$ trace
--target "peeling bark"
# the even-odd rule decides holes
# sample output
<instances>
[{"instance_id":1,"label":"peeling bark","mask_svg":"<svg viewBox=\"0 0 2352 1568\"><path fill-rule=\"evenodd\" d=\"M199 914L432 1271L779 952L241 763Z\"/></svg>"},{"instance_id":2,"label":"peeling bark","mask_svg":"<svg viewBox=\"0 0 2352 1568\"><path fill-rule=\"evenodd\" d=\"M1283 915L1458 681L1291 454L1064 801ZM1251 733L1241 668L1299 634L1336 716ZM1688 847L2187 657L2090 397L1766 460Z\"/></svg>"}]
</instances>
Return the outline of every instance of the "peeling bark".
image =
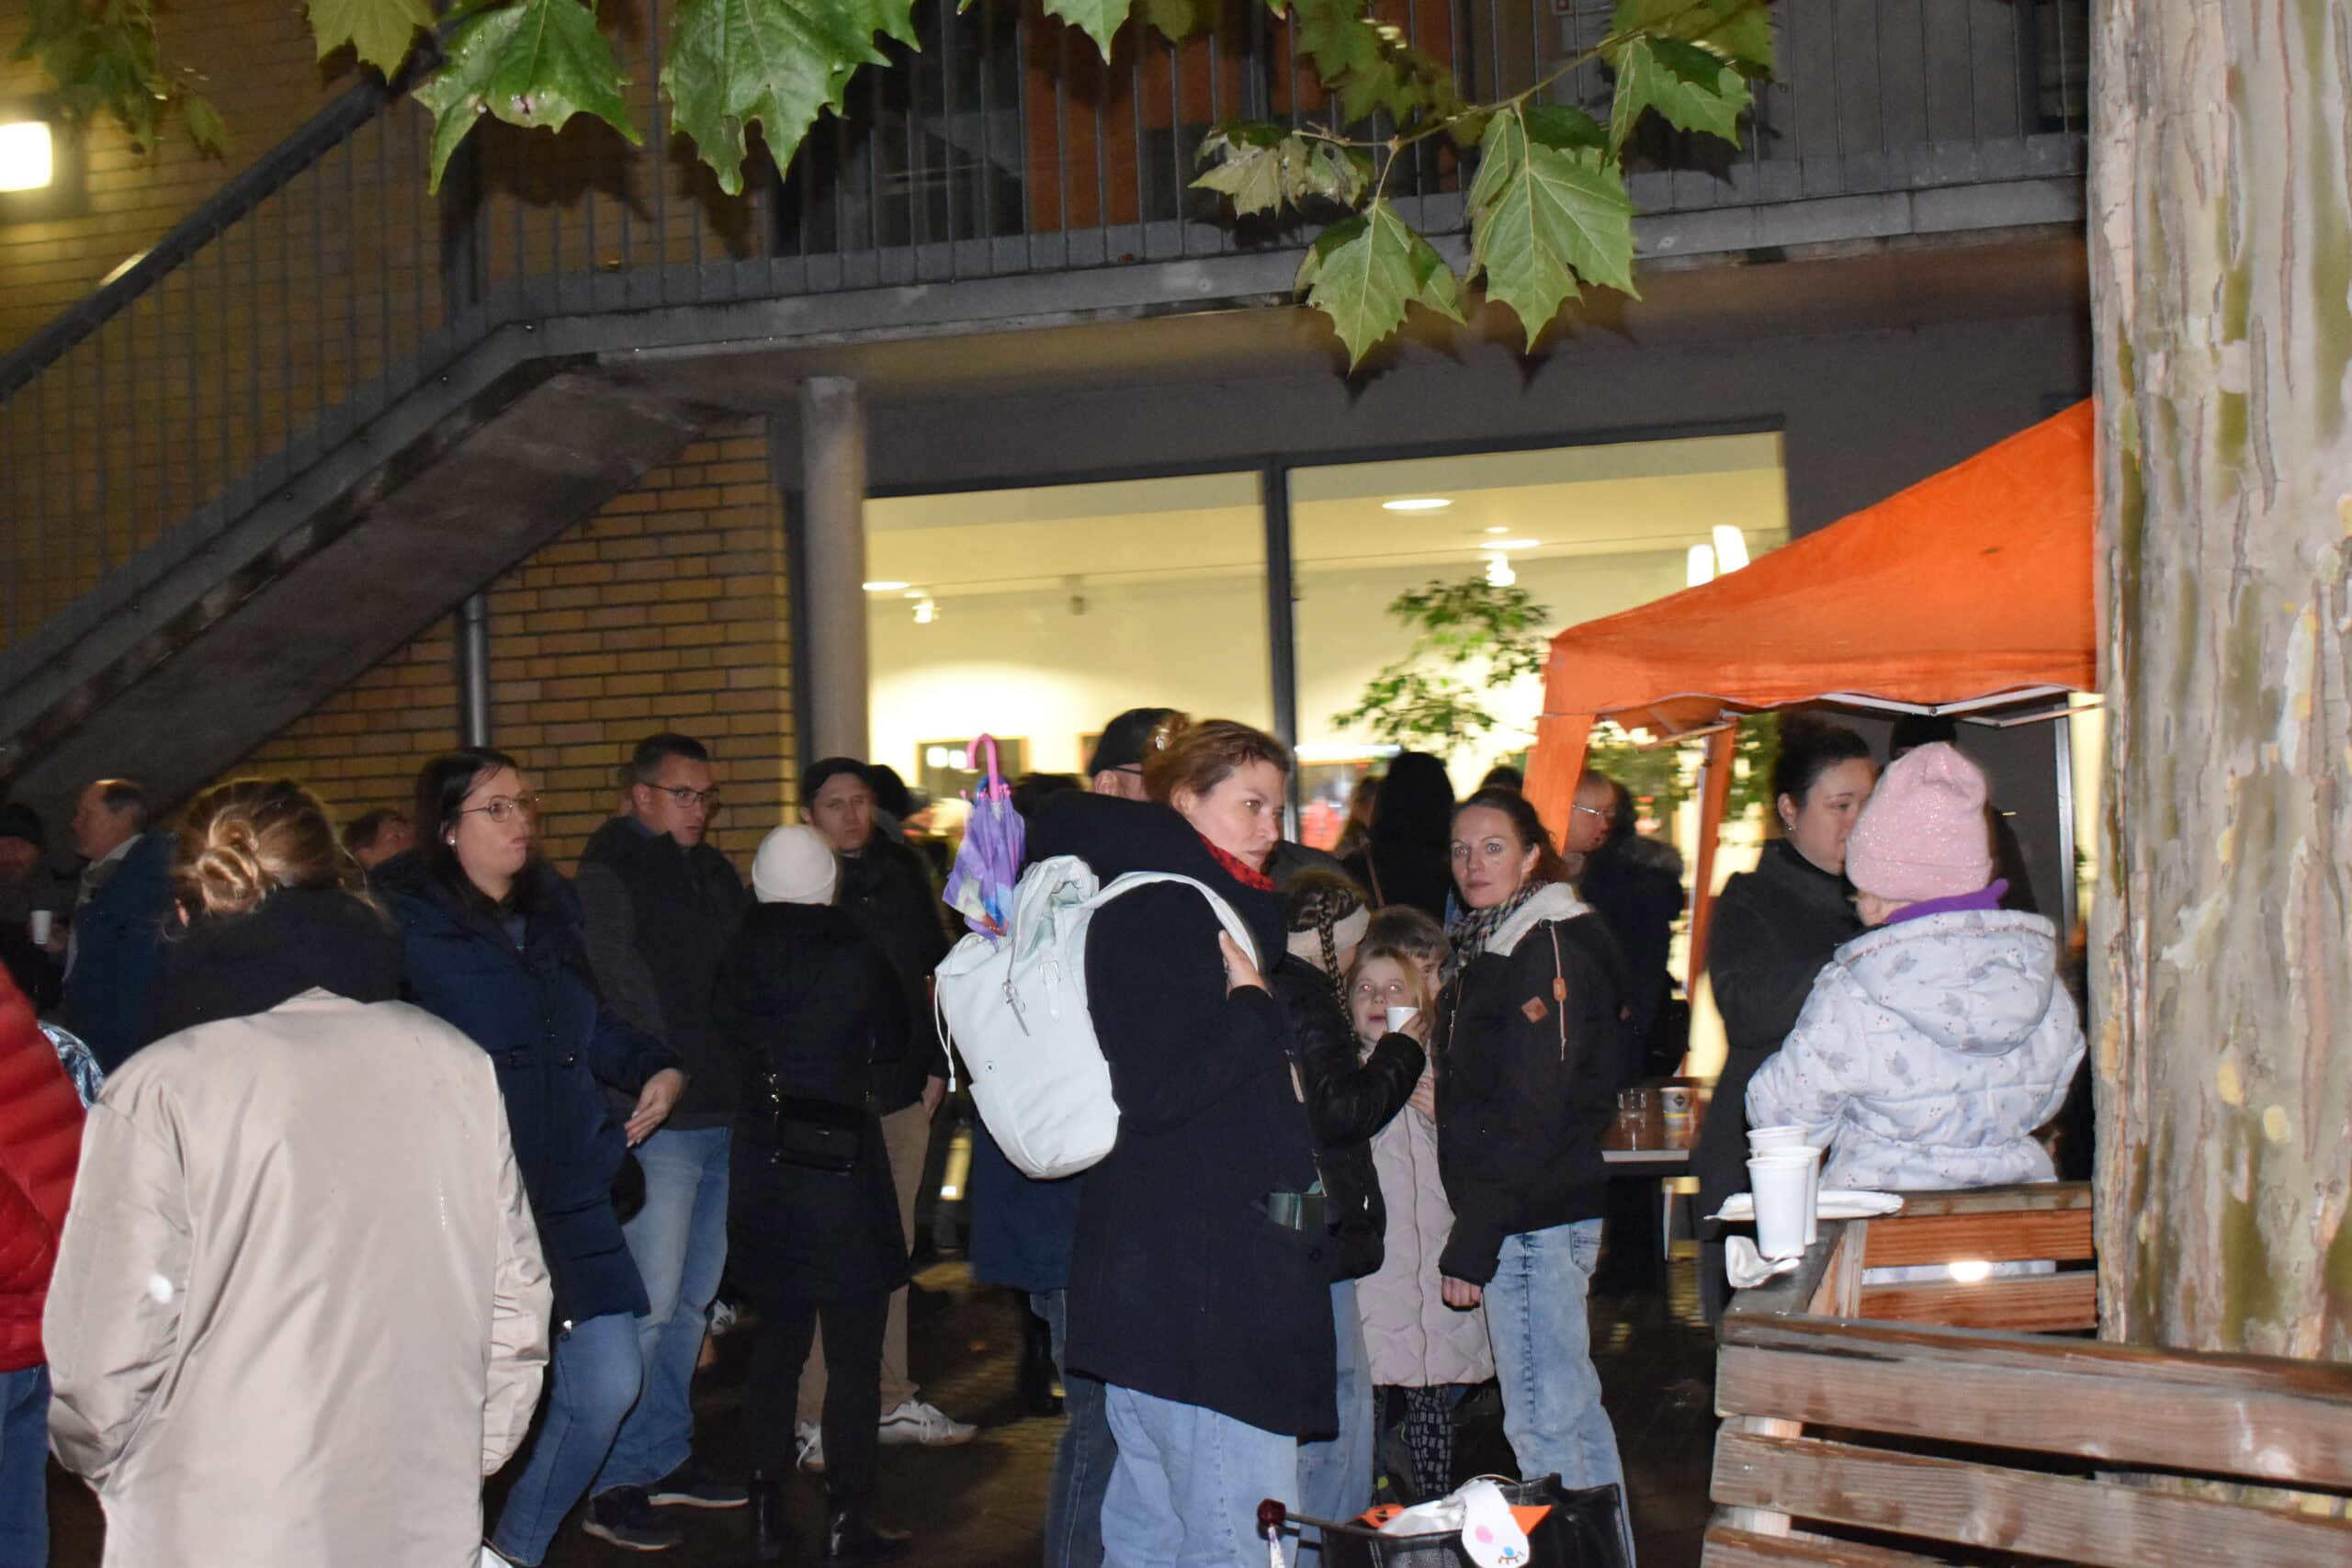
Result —
<instances>
[{"instance_id":1,"label":"peeling bark","mask_svg":"<svg viewBox=\"0 0 2352 1568\"><path fill-rule=\"evenodd\" d=\"M2102 1326L2106 1337L2183 1347L2352 1359L2352 961L2347 960L2352 818L2352 10L2340 0L2100 0L2095 68L2091 241L2101 423L2099 545L2109 748L2101 832L2107 871L2091 942L2100 1030L2093 1047L2100 1126L2098 1235Z\"/></svg>"}]
</instances>

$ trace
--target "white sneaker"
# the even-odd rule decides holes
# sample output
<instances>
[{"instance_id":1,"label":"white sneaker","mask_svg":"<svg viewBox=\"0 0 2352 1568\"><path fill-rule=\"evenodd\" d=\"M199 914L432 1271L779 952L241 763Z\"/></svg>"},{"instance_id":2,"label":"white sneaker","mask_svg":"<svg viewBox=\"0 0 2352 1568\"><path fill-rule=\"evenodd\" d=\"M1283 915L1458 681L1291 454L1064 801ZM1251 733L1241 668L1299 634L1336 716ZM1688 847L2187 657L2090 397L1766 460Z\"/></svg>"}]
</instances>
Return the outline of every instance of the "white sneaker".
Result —
<instances>
[{"instance_id":1,"label":"white sneaker","mask_svg":"<svg viewBox=\"0 0 2352 1568\"><path fill-rule=\"evenodd\" d=\"M881 1417L878 1440L883 1444L918 1444L935 1447L959 1446L970 1442L978 1433L977 1425L956 1421L935 1406L917 1399L909 1399Z\"/></svg>"},{"instance_id":2,"label":"white sneaker","mask_svg":"<svg viewBox=\"0 0 2352 1568\"><path fill-rule=\"evenodd\" d=\"M800 1422L796 1424L797 1460L800 1469L820 1474L825 1469L820 1424L817 1422Z\"/></svg>"}]
</instances>

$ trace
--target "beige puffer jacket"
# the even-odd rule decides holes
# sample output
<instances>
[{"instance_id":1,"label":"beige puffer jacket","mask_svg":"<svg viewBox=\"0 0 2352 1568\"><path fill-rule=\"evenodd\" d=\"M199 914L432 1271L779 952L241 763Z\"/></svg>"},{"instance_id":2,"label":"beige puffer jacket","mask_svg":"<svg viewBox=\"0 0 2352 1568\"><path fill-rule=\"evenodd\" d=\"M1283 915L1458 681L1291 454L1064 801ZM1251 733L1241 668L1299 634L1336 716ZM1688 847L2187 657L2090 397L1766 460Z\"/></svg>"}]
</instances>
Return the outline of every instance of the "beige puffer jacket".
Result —
<instances>
[{"instance_id":1,"label":"beige puffer jacket","mask_svg":"<svg viewBox=\"0 0 2352 1568\"><path fill-rule=\"evenodd\" d=\"M96 1486L107 1517L105 1564L116 1568L472 1568L481 1559L481 1479L504 1463L526 1431L542 1382L551 1294L491 1058L456 1029L403 1002L364 1004L313 988L264 1013L197 1026L147 1046L110 1077L87 1118L79 1181L63 1233L43 1326L54 1387L50 1432L59 1460Z\"/></svg>"},{"instance_id":2,"label":"beige puffer jacket","mask_svg":"<svg viewBox=\"0 0 2352 1568\"><path fill-rule=\"evenodd\" d=\"M1439 1172L1435 1126L1417 1110L1408 1106L1374 1137L1372 1147L1386 1213L1384 1262L1378 1270L1358 1281L1357 1298L1374 1384L1415 1387L1481 1382L1495 1374L1484 1310L1456 1311L1442 1302L1438 1264L1454 1221Z\"/></svg>"}]
</instances>

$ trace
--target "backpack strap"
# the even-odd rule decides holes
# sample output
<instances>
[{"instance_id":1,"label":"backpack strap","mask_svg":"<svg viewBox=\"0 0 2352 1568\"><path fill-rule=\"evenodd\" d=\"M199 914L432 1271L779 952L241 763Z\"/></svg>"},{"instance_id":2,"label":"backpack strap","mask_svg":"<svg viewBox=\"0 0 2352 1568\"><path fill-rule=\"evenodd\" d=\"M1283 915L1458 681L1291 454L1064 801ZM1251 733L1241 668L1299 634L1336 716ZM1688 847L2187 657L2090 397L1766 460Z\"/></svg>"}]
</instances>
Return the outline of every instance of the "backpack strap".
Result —
<instances>
[{"instance_id":1,"label":"backpack strap","mask_svg":"<svg viewBox=\"0 0 2352 1568\"><path fill-rule=\"evenodd\" d=\"M1262 974L1265 968L1254 936L1242 918L1221 895L1199 880L1181 874L1139 872L1122 874L1081 906L1092 913L1125 894L1154 884L1180 884L1196 889L1207 902L1224 928Z\"/></svg>"}]
</instances>

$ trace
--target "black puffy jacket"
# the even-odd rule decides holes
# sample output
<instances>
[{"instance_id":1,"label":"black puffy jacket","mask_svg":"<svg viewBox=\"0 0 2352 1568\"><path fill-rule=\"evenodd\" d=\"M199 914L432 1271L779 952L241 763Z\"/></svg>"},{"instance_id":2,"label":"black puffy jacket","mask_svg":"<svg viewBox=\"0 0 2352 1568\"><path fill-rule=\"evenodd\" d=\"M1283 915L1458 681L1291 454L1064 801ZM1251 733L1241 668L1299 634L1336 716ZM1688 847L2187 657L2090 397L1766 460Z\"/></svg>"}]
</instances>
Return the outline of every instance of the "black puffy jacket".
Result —
<instances>
[{"instance_id":1,"label":"black puffy jacket","mask_svg":"<svg viewBox=\"0 0 2352 1568\"><path fill-rule=\"evenodd\" d=\"M1562 884L1543 888L1455 976L1440 998L1435 1037L1440 1168L1456 1222L1439 1265L1443 1275L1482 1285L1492 1278L1504 1238L1601 1216L1607 1184L1600 1141L1615 1109L1615 1051L1622 1029L1623 965L1608 931Z\"/></svg>"},{"instance_id":2,"label":"black puffy jacket","mask_svg":"<svg viewBox=\"0 0 2352 1568\"><path fill-rule=\"evenodd\" d=\"M1325 1190L1328 1239L1321 1251L1333 1282L1363 1277L1379 1269L1385 1253L1385 1211L1369 1140L1404 1108L1423 1069L1426 1056L1419 1043L1404 1034L1390 1034L1364 1059L1326 975L1297 956L1286 953L1268 979L1288 1019L1294 1059L1299 1067L1306 1094L1315 1160Z\"/></svg>"}]
</instances>

